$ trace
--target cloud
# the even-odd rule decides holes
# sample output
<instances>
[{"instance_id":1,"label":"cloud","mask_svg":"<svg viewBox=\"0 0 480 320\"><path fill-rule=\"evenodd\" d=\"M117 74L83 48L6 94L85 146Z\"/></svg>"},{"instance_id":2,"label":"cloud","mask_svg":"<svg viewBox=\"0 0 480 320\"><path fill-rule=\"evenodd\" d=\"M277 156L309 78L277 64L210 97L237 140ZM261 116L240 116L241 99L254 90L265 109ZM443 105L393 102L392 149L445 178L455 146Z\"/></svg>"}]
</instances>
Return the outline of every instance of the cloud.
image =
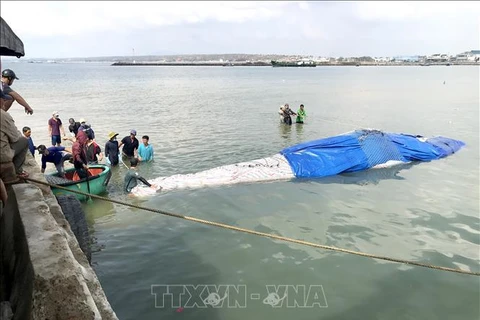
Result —
<instances>
[{"instance_id":1,"label":"cloud","mask_svg":"<svg viewBox=\"0 0 480 320\"><path fill-rule=\"evenodd\" d=\"M118 1L114 2L98 1L79 2L75 1L47 2L1 1L2 16L24 42L27 57L43 57L60 58L67 57L131 55L134 47L136 55L149 55L161 52L173 52L181 54L214 53L258 53L305 54L335 56L361 56L365 55L386 56L443 52L456 53L479 48L479 20L480 4L476 2L373 2L295 1L264 2L244 1L171 2L159 1Z\"/></svg>"},{"instance_id":2,"label":"cloud","mask_svg":"<svg viewBox=\"0 0 480 320\"><path fill-rule=\"evenodd\" d=\"M480 10L480 3L474 1L470 2L460 1L451 2L447 1L443 2L419 1L392 1L388 2L378 1L373 1L369 2L355 2L355 11L358 18L365 20L400 21L411 20L419 20L427 18L437 18L441 19L447 17L453 17L464 14L472 13L478 17Z\"/></svg>"},{"instance_id":3,"label":"cloud","mask_svg":"<svg viewBox=\"0 0 480 320\"><path fill-rule=\"evenodd\" d=\"M310 8L309 4L307 3L309 2L303 1L299 1L298 4L299 8L303 10L309 10Z\"/></svg>"},{"instance_id":4,"label":"cloud","mask_svg":"<svg viewBox=\"0 0 480 320\"><path fill-rule=\"evenodd\" d=\"M140 29L155 26L162 26L199 23L212 20L222 22L241 23L251 20L264 20L280 16L285 13L285 9L292 2L258 2L242 1L226 2L208 1L204 2L192 1L153 1L149 2L139 1L122 1L114 2L96 1L48 2L26 1L2 1L2 15L14 30L24 36L39 36L76 35L87 32L108 30L112 31L120 29Z\"/></svg>"}]
</instances>

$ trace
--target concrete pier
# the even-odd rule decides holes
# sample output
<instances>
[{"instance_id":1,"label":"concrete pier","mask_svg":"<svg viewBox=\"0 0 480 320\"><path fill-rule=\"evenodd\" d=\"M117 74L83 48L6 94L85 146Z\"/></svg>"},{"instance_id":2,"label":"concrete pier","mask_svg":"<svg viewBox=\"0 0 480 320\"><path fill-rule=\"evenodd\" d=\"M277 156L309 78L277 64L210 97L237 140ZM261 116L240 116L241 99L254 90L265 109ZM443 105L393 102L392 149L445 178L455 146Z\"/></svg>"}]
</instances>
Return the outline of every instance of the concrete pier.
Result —
<instances>
[{"instance_id":1,"label":"concrete pier","mask_svg":"<svg viewBox=\"0 0 480 320\"><path fill-rule=\"evenodd\" d=\"M55 197L49 187L27 183L8 186L8 202L1 212L0 222L1 240L1 256L0 315L6 319L118 319L111 307L96 275L79 245ZM45 181L38 165L29 152L24 168L32 178Z\"/></svg>"}]
</instances>

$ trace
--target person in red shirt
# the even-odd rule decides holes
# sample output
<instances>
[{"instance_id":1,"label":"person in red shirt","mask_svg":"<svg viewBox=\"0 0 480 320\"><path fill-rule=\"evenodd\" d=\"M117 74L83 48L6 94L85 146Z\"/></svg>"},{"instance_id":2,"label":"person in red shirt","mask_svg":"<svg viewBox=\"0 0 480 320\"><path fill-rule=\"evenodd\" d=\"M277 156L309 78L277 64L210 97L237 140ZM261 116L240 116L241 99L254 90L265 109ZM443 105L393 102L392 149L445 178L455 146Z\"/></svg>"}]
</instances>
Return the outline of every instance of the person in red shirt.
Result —
<instances>
[{"instance_id":1,"label":"person in red shirt","mask_svg":"<svg viewBox=\"0 0 480 320\"><path fill-rule=\"evenodd\" d=\"M74 166L76 170L77 175L82 179L87 177L88 161L86 153L86 146L88 139L87 134L83 131L78 131L77 135L76 140L72 146L72 151Z\"/></svg>"},{"instance_id":2,"label":"person in red shirt","mask_svg":"<svg viewBox=\"0 0 480 320\"><path fill-rule=\"evenodd\" d=\"M61 144L61 133L64 137L65 135L64 129L62 123L62 122L57 111L56 111L52 113L52 118L50 118L48 122L49 132L50 137L51 135L52 146L60 146Z\"/></svg>"},{"instance_id":3,"label":"person in red shirt","mask_svg":"<svg viewBox=\"0 0 480 320\"><path fill-rule=\"evenodd\" d=\"M98 161L102 161L103 157L102 151L100 146L92 139L87 140L86 149L86 153L88 164L98 164Z\"/></svg>"}]
</instances>

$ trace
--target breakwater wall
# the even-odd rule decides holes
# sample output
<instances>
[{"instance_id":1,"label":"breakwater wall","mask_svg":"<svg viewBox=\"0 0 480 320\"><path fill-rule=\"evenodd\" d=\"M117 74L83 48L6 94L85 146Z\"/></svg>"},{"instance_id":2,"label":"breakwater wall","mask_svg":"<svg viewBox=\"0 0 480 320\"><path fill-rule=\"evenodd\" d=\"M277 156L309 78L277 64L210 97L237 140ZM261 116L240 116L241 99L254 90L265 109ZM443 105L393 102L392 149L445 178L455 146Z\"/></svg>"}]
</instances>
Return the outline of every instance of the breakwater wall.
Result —
<instances>
[{"instance_id":1,"label":"breakwater wall","mask_svg":"<svg viewBox=\"0 0 480 320\"><path fill-rule=\"evenodd\" d=\"M110 65L113 66L195 66L224 67L246 66L253 67L272 67L273 65L269 62L234 62L230 63L202 62L159 62L155 63L147 62L115 62ZM356 67L363 66L480 66L480 62L448 62L434 63L412 62L388 62L384 63L370 62L340 62L332 63L327 62L323 63L317 63L313 66L352 66ZM308 67L310 66L300 65L296 66L294 65L278 65L274 67Z\"/></svg>"},{"instance_id":2,"label":"breakwater wall","mask_svg":"<svg viewBox=\"0 0 480 320\"><path fill-rule=\"evenodd\" d=\"M207 63L209 62L201 63L182 62L174 63L154 63L140 62L136 63L132 62L116 62L111 65L114 66L214 66L219 67L242 66L271 66L271 64L262 62L248 63Z\"/></svg>"}]
</instances>

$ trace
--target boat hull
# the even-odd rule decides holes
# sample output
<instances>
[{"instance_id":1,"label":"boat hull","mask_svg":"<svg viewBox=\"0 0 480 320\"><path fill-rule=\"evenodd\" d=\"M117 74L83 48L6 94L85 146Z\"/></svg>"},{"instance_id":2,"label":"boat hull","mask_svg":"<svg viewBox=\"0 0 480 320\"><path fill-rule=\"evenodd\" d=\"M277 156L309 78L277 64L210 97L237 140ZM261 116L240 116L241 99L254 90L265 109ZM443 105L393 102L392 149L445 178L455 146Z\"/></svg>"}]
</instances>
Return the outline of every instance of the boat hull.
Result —
<instances>
[{"instance_id":1,"label":"boat hull","mask_svg":"<svg viewBox=\"0 0 480 320\"><path fill-rule=\"evenodd\" d=\"M88 185L86 179L75 181L59 177L57 172L46 176L47 181L51 184L60 185L62 189L53 186L52 185L51 189L55 196L66 195L75 195L78 200L85 201L89 198L83 195L68 191L63 189L64 188L71 190L98 195L105 193L108 184L111 177L111 172L109 166L99 165L90 165L88 168L101 173L88 177ZM65 171L68 178L74 175L75 169L72 168Z\"/></svg>"}]
</instances>

